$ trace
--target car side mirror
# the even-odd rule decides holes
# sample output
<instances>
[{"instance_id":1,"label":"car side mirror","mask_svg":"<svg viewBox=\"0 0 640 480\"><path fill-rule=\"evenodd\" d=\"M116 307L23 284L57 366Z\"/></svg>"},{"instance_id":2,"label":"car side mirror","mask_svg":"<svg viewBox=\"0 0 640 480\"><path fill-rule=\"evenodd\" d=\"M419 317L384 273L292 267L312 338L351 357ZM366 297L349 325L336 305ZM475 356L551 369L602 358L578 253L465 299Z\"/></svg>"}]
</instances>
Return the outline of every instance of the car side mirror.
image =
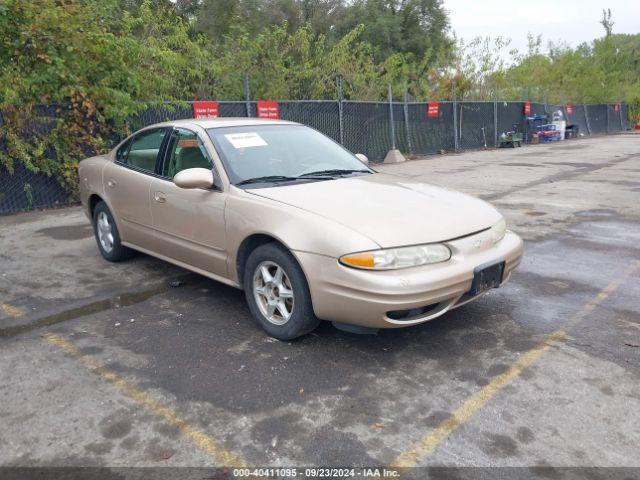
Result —
<instances>
[{"instance_id":1,"label":"car side mirror","mask_svg":"<svg viewBox=\"0 0 640 480\"><path fill-rule=\"evenodd\" d=\"M369 163L369 161L366 155L359 153L355 154L355 155L360 161L366 165L370 164Z\"/></svg>"},{"instance_id":2,"label":"car side mirror","mask_svg":"<svg viewBox=\"0 0 640 480\"><path fill-rule=\"evenodd\" d=\"M178 172L173 178L174 183L180 188L191 189L195 189L199 188L208 189L214 187L214 176L212 170L203 168L190 168Z\"/></svg>"}]
</instances>

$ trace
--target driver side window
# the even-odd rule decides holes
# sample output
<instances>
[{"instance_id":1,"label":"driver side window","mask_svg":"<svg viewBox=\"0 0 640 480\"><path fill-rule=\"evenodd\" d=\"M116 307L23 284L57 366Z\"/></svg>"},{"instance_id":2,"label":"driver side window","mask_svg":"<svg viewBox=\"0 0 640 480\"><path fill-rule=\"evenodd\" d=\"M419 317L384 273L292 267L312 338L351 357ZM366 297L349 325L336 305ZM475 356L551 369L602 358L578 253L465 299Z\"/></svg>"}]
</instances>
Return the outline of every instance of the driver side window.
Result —
<instances>
[{"instance_id":1,"label":"driver side window","mask_svg":"<svg viewBox=\"0 0 640 480\"><path fill-rule=\"evenodd\" d=\"M213 165L204 145L198 137L196 133L186 130L180 129L175 129L172 135L163 167L162 175L166 177L172 178L180 171L191 168L199 168L212 169Z\"/></svg>"}]
</instances>

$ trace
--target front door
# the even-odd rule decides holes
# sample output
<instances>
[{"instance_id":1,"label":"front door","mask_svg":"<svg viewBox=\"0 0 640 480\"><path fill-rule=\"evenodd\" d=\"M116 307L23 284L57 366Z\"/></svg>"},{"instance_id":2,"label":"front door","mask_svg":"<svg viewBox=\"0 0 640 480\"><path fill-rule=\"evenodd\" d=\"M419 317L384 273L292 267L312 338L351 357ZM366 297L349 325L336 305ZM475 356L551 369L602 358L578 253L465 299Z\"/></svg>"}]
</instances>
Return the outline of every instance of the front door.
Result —
<instances>
[{"instance_id":1,"label":"front door","mask_svg":"<svg viewBox=\"0 0 640 480\"><path fill-rule=\"evenodd\" d=\"M169 129L165 128L155 128L142 131L133 137L119 148L116 154L116 161L107 165L103 173L104 186L108 202L116 220L123 243L147 249L153 249L153 233L150 205L150 191L156 163L158 157Z\"/></svg>"},{"instance_id":2,"label":"front door","mask_svg":"<svg viewBox=\"0 0 640 480\"><path fill-rule=\"evenodd\" d=\"M213 168L213 163L201 140L195 132L177 127L172 132L161 169L161 178L153 178L151 186L151 211L156 237L156 249L160 254L184 263L195 268L218 276L227 277L227 253L225 247L225 230L224 211L227 193L208 189L182 189L173 183L172 177L182 170L190 168Z\"/></svg>"}]
</instances>

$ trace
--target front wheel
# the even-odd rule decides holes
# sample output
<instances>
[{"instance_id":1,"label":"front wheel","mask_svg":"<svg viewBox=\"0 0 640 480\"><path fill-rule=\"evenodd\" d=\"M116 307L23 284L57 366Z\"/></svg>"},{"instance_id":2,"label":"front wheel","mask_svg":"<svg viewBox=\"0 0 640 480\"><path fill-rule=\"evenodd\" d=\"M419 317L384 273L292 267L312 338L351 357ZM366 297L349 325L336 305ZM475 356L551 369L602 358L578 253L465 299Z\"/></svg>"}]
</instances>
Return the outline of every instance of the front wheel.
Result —
<instances>
[{"instance_id":1,"label":"front wheel","mask_svg":"<svg viewBox=\"0 0 640 480\"><path fill-rule=\"evenodd\" d=\"M247 302L254 320L271 336L281 340L289 340L303 335L315 329L319 322L313 311L311 297L306 279L302 270L291 253L281 246L275 243L268 243L257 248L249 255L243 277L243 283Z\"/></svg>"}]
</instances>

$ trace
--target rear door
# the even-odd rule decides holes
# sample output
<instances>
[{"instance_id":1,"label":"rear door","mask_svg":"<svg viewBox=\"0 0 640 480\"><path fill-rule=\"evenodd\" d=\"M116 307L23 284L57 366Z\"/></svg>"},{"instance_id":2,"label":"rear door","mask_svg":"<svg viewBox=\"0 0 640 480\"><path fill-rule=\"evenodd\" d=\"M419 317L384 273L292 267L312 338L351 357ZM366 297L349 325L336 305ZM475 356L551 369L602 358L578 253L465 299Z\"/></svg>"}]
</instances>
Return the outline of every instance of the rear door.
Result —
<instances>
[{"instance_id":1,"label":"rear door","mask_svg":"<svg viewBox=\"0 0 640 480\"><path fill-rule=\"evenodd\" d=\"M117 150L115 163L108 164L103 173L105 191L111 210L115 217L123 242L146 249L153 250L154 241L150 205L150 195L151 183L155 175L156 163L164 147L170 129L165 127L143 130L132 137Z\"/></svg>"},{"instance_id":2,"label":"rear door","mask_svg":"<svg viewBox=\"0 0 640 480\"><path fill-rule=\"evenodd\" d=\"M226 192L210 189L183 189L175 185L172 179L180 171L190 168L214 168L211 156L202 140L196 132L183 128L175 128L168 139L165 156L159 170L159 177L152 180L151 187L151 210L157 243L157 251L163 255L179 261L197 269L227 278L227 253L225 247L225 230L224 211L226 199Z\"/></svg>"}]
</instances>

